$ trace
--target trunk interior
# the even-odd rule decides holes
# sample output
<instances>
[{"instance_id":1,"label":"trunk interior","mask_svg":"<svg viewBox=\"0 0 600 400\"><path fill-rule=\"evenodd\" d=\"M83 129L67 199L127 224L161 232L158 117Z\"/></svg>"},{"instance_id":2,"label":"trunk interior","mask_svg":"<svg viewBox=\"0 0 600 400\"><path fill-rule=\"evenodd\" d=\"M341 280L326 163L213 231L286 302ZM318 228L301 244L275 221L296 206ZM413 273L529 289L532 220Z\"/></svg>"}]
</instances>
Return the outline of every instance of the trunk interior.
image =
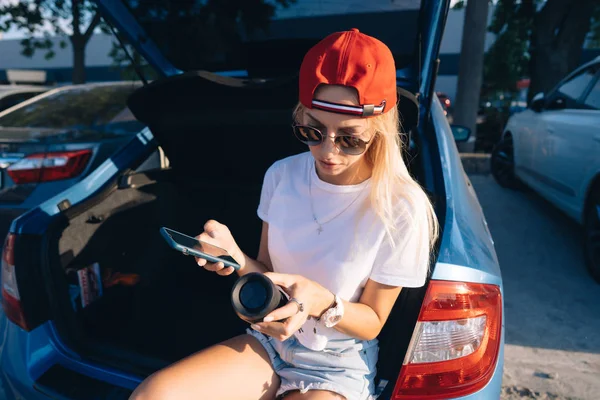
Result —
<instances>
[{"instance_id":1,"label":"trunk interior","mask_svg":"<svg viewBox=\"0 0 600 400\"><path fill-rule=\"evenodd\" d=\"M100 342L109 342L149 357L171 362L223 339L243 332L245 326L233 312L229 298L233 277L222 277L199 268L192 257L187 257L171 249L159 234L159 228L163 226L191 234L199 234L206 219L214 218L228 225L243 248L253 256L257 248L261 223L255 211L260 193L261 182L228 184L219 182L179 180L175 170L170 169L135 175L130 178L135 187L119 189L99 204L70 220L59 242L59 253L62 257L65 276L76 297L79 292L77 270L98 262L103 282L103 295L82 309L79 297L72 306L78 327L87 338Z\"/></svg>"},{"instance_id":2,"label":"trunk interior","mask_svg":"<svg viewBox=\"0 0 600 400\"><path fill-rule=\"evenodd\" d=\"M128 174L113 189L66 213L63 222L48 231L49 255L56 324L62 339L85 356L140 374L145 374L213 344L244 332L247 325L234 314L230 300L230 290L237 276L222 277L199 268L192 258L171 250L158 232L164 226L192 235L200 233L205 220L216 219L228 226L242 249L250 256L257 256L261 224L256 212L265 170L276 160L306 149L295 142L289 127L295 96L293 89L288 97L248 105L252 112L239 111L235 120L223 119L226 109L199 110L197 95L213 83L208 83L189 78L168 78L163 86L152 84L136 93L130 101L130 107L137 117L148 124L169 158L171 168ZM389 379L398 373L418 315L424 289L403 290L380 338L379 376ZM97 263L102 282L102 295L82 308L78 271ZM420 158L414 154L410 156L414 174L418 176ZM281 83L295 89L295 80ZM245 100L236 95L236 106Z\"/></svg>"}]
</instances>

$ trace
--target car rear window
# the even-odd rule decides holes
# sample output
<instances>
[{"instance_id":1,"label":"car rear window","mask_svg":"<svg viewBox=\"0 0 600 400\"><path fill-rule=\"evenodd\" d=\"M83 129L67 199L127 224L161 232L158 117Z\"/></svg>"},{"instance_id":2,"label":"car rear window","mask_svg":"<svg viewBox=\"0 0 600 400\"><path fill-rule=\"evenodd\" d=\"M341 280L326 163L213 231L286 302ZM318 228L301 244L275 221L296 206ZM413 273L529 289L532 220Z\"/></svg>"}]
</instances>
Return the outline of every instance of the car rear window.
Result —
<instances>
[{"instance_id":1,"label":"car rear window","mask_svg":"<svg viewBox=\"0 0 600 400\"><path fill-rule=\"evenodd\" d=\"M409 62L415 52L420 0L328 0L324 1L308 0L250 0L234 2L222 0L207 1L191 0L161 1L150 0L122 0L163 54L173 65L182 70L208 70L212 71L235 70L261 70L261 65L273 71L274 66L298 69L305 51L320 39L332 32L357 28L362 32L377 37L389 46L394 54L399 69ZM232 11L231 3L240 4L237 12Z\"/></svg>"},{"instance_id":2,"label":"car rear window","mask_svg":"<svg viewBox=\"0 0 600 400\"><path fill-rule=\"evenodd\" d=\"M114 85L84 86L60 90L0 117L0 127L75 129L93 129L116 133L137 133L144 127L128 110L126 103L128 96L140 85L134 84L119 84Z\"/></svg>"}]
</instances>

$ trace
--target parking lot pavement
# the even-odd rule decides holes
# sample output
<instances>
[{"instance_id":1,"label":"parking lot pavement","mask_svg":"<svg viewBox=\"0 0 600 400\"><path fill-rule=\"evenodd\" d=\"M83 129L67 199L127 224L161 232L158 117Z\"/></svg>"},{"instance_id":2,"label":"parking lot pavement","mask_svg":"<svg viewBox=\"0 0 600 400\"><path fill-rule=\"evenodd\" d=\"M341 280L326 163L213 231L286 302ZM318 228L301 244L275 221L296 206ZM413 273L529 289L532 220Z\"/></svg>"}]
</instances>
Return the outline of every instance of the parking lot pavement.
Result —
<instances>
[{"instance_id":1,"label":"parking lot pavement","mask_svg":"<svg viewBox=\"0 0 600 400\"><path fill-rule=\"evenodd\" d=\"M600 286L591 279L585 268L581 246L581 232L578 225L531 191L516 192L499 187L490 175L471 175L470 178L477 193L493 236L502 272L504 287L506 342L503 399L598 399L600 395Z\"/></svg>"}]
</instances>

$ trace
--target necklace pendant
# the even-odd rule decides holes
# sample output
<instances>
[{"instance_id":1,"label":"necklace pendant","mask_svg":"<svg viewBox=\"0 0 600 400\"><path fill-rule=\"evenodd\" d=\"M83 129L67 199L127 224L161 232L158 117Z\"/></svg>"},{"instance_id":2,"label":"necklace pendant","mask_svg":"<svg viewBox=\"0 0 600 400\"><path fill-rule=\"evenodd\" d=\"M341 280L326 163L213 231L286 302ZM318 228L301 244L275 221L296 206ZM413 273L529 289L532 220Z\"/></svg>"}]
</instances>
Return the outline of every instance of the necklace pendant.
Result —
<instances>
[{"instance_id":1,"label":"necklace pendant","mask_svg":"<svg viewBox=\"0 0 600 400\"><path fill-rule=\"evenodd\" d=\"M318 234L319 234L320 236L321 232L323 232L323 229L321 225L319 225L317 229Z\"/></svg>"}]
</instances>

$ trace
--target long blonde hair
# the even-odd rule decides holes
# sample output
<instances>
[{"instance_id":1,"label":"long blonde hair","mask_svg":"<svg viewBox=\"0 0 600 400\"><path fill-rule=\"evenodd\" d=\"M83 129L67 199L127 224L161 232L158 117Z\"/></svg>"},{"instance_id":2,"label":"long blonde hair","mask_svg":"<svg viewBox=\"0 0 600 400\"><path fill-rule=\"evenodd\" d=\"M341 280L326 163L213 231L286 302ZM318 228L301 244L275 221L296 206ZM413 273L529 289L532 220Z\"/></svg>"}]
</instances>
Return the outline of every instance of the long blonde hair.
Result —
<instances>
[{"instance_id":1,"label":"long blonde hair","mask_svg":"<svg viewBox=\"0 0 600 400\"><path fill-rule=\"evenodd\" d=\"M401 252L408 237L427 238L427 243L418 243L417 246L428 246L428 253L430 257L439 234L439 225L432 204L424 190L410 174L402 157L404 151L401 139L398 107L394 107L380 116L369 118L369 127L374 133L371 144L364 156L367 163L372 168L370 201L372 208L383 224L388 237L397 252ZM293 112L294 119L302 118L306 108L299 102ZM398 237L399 223L402 224L402 237ZM399 202L405 202L409 207L398 207ZM417 259L416 262L430 262Z\"/></svg>"}]
</instances>

